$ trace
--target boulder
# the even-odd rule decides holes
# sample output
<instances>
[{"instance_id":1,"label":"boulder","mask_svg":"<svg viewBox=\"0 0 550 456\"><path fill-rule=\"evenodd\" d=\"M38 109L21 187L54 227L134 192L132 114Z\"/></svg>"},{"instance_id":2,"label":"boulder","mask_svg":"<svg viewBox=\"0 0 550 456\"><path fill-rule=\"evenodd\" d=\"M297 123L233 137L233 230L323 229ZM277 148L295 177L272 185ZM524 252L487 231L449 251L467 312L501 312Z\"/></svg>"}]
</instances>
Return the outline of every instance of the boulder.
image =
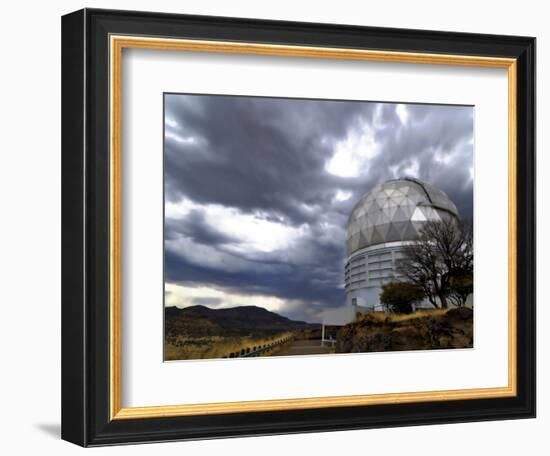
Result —
<instances>
[{"instance_id":1,"label":"boulder","mask_svg":"<svg viewBox=\"0 0 550 456\"><path fill-rule=\"evenodd\" d=\"M355 321L341 328L337 335L336 348L336 353L348 353L394 351L459 348L473 348L473 311L469 308L453 308L444 313L421 313L404 318L399 318L391 315L385 316L373 313L359 316Z\"/></svg>"}]
</instances>

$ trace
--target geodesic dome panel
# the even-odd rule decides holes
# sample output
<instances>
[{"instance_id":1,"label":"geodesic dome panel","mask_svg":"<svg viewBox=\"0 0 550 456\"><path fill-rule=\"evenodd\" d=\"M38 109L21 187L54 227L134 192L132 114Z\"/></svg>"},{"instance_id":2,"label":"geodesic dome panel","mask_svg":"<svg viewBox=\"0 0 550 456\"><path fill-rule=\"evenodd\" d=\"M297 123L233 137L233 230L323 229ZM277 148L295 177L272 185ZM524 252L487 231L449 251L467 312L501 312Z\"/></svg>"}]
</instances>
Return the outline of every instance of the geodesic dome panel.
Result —
<instances>
[{"instance_id":1,"label":"geodesic dome panel","mask_svg":"<svg viewBox=\"0 0 550 456\"><path fill-rule=\"evenodd\" d=\"M429 220L440 220L445 217L459 217L456 207L444 192L420 180L411 178L402 178L388 181L374 188L363 196L353 210L348 221L347 230L347 251L348 255L360 249L374 245L398 241L412 241L416 239L423 224Z\"/></svg>"}]
</instances>

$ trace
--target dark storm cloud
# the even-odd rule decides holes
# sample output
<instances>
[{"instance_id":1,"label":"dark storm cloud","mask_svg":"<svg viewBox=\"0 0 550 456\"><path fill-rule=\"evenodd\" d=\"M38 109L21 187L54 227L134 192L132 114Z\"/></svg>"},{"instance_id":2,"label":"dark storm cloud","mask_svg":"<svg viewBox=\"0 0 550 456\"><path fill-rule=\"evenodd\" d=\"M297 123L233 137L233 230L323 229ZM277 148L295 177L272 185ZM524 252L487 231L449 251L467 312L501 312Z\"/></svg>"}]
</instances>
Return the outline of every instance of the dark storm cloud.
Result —
<instances>
[{"instance_id":1,"label":"dark storm cloud","mask_svg":"<svg viewBox=\"0 0 550 456\"><path fill-rule=\"evenodd\" d=\"M361 195L377 184L389 179L407 175L416 176L445 191L456 204L462 216L472 216L473 108L406 104L405 110L394 104L215 96L167 95L165 101L165 190L167 203L177 207L185 202L187 209L182 215L167 214L165 223L166 251L166 281L173 284L208 286L239 295L257 295L274 296L288 301L288 307L280 312L291 317L318 321L322 308L340 306L343 302L343 274L345 225L350 211ZM234 211L236 225L243 215L285 228L277 248L261 249L236 227L219 228L216 218L224 208ZM339 152L359 161L356 173L334 173L326 166Z\"/></svg>"},{"instance_id":2,"label":"dark storm cloud","mask_svg":"<svg viewBox=\"0 0 550 456\"><path fill-rule=\"evenodd\" d=\"M238 97L192 97L174 95L166 98L166 117L178 123L173 127L167 126L167 136L165 144L166 174L166 195L168 200L178 200L182 195L200 203L216 203L249 211L257 209L289 218L294 224L312 220L302 204L326 206L330 202L334 188L339 184L346 188L355 183L332 178L324 173L325 162L333 153L331 139L343 137L347 130L363 118L370 121L375 106L349 102L334 102L310 101ZM323 175L323 182L319 182L319 175Z\"/></svg>"},{"instance_id":3,"label":"dark storm cloud","mask_svg":"<svg viewBox=\"0 0 550 456\"><path fill-rule=\"evenodd\" d=\"M234 237L227 233L220 232L216 227L206 223L205 218L203 213L196 209L190 211L185 217L185 223L181 223L180 221L167 217L165 221L165 239L170 240L182 235L186 236L199 244L205 244L214 246L227 243L236 240Z\"/></svg>"},{"instance_id":4,"label":"dark storm cloud","mask_svg":"<svg viewBox=\"0 0 550 456\"><path fill-rule=\"evenodd\" d=\"M413 105L406 105L410 116L408 124L403 126L392 105L386 105L384 110L395 115L387 117L385 125L377 134L377 140L383 144L383 152L372 163L372 169L380 170L383 175L387 176L387 170L394 170L395 177L408 174L407 169L417 163L417 170L413 174L417 177L445 191L458 208L462 216L471 217L473 210L473 190L470 171L473 166L473 111L472 107Z\"/></svg>"}]
</instances>

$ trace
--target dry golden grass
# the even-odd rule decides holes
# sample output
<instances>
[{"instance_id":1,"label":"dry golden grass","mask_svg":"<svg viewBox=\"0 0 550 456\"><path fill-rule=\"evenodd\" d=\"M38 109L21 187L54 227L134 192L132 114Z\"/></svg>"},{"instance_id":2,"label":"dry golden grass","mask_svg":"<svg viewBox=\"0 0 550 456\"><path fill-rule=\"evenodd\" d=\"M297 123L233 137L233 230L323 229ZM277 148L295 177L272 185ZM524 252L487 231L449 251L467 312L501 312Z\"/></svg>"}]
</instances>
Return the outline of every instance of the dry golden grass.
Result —
<instances>
[{"instance_id":1,"label":"dry golden grass","mask_svg":"<svg viewBox=\"0 0 550 456\"><path fill-rule=\"evenodd\" d=\"M410 314L388 314L384 312L373 311L366 314L369 318L371 318L376 321L381 322L401 322L417 318L425 317L430 316L441 316L445 314L450 309L422 309L414 312Z\"/></svg>"},{"instance_id":2,"label":"dry golden grass","mask_svg":"<svg viewBox=\"0 0 550 456\"><path fill-rule=\"evenodd\" d=\"M390 321L396 322L399 321L406 321L411 319L424 317L431 316L438 317L436 316L441 316L447 313L449 309L422 309L410 314L390 314Z\"/></svg>"},{"instance_id":3,"label":"dry golden grass","mask_svg":"<svg viewBox=\"0 0 550 456\"><path fill-rule=\"evenodd\" d=\"M177 337L178 346L165 340L164 351L164 357L166 361L177 360L206 359L213 359L227 357L230 353L240 351L243 349L257 347L277 341L292 334L291 332L287 332L270 337L253 337L249 336L241 337L218 337L214 336L199 338L195 338Z\"/></svg>"}]
</instances>

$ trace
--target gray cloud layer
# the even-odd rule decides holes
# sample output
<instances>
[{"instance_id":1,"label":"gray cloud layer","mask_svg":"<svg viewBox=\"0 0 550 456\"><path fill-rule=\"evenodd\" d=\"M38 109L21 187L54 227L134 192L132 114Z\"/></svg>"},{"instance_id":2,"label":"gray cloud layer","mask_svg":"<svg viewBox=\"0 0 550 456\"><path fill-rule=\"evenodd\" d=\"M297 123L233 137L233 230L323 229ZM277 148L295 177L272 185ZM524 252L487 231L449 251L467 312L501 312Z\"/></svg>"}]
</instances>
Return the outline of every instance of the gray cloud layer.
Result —
<instances>
[{"instance_id":1,"label":"gray cloud layer","mask_svg":"<svg viewBox=\"0 0 550 456\"><path fill-rule=\"evenodd\" d=\"M182 218L165 218L166 241L184 239L197 246L216 249L223 256L218 268L207 262L203 264L184 249L176 249L167 241L165 260L166 282L209 286L239 294L261 294L289 300L289 307L281 312L289 317L318 321L321 309L342 305L343 301L343 273L345 224L351 209L361 195L380 182L404 175L414 175L445 191L455 203L463 216L471 216L473 209L473 109L469 107L422 105L407 105L405 118L396 104L219 96L181 95L165 95L165 193L167 202L177 204L184 200L192 201L194 207ZM240 213L301 230L302 235L293 240L291 249L247 251L238 250L240 239L228 230L221 230L205 216L204 208L213 204L235 209ZM356 174L348 177L327 172L327 165L338 149L368 146L374 151L363 154Z\"/></svg>"}]
</instances>

